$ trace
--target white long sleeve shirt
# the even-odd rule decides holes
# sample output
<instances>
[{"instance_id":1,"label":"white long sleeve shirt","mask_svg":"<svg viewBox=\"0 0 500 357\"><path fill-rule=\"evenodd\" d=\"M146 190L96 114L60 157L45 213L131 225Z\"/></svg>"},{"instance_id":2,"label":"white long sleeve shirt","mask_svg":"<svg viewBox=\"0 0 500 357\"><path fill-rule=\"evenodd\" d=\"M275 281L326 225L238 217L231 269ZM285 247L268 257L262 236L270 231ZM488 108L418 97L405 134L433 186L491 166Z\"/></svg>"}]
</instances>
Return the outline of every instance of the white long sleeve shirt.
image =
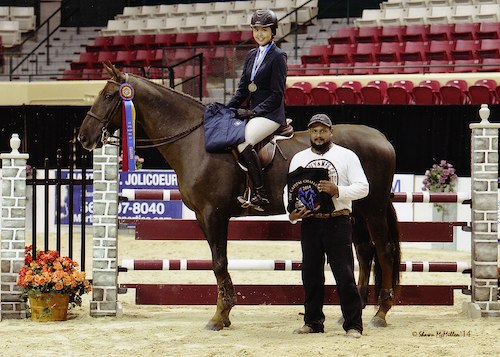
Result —
<instances>
[{"instance_id":1,"label":"white long sleeve shirt","mask_svg":"<svg viewBox=\"0 0 500 357\"><path fill-rule=\"evenodd\" d=\"M369 185L365 174L357 155L351 150L333 143L329 151L323 154L316 154L309 148L299 152L293 157L290 163L289 172L295 171L298 167L311 168L325 168L329 171L330 180L336 184L339 192L338 197L331 197L335 206L335 210L347 209L352 212L352 201L366 197L369 192ZM284 193L284 200L285 208L288 204L288 188L286 185Z\"/></svg>"}]
</instances>

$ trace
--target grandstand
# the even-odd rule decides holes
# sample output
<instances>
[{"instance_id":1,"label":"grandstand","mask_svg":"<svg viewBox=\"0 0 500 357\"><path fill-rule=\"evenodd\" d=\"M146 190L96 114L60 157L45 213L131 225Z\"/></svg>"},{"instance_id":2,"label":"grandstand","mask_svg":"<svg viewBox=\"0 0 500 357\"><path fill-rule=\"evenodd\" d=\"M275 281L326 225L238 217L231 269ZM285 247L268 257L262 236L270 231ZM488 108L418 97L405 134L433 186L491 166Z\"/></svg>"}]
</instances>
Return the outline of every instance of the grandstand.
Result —
<instances>
[{"instance_id":1,"label":"grandstand","mask_svg":"<svg viewBox=\"0 0 500 357\"><path fill-rule=\"evenodd\" d=\"M204 102L225 101L233 92L241 70L243 55L254 45L248 23L255 8L269 7L275 11L280 19L277 40L282 49L287 52L289 69L287 96L287 105L386 104L424 104L417 93L423 93L429 79L434 80L433 104L472 104L482 101L493 105L498 102L500 79L500 0L390 0L377 3L378 8L365 8L352 23L348 17L323 17L334 2L311 0L249 0L208 2L199 0L182 3L158 1L156 5L124 6L106 19L103 27L64 27L64 7L47 9L32 7L0 6L0 37L3 45L0 49L0 65L3 70L2 81L49 81L53 80L90 81L107 79L100 63L110 61L125 71L167 82L174 75L177 88L198 97L200 93ZM337 92L346 94L348 84L357 83L351 102ZM480 98L477 89L468 88L485 86ZM321 82L332 83L326 88L322 88ZM451 96L442 93L454 93L458 90L462 93ZM309 83L311 88L298 85L303 82ZM36 17L46 13L44 18ZM400 93L395 100L394 93Z\"/></svg>"}]
</instances>

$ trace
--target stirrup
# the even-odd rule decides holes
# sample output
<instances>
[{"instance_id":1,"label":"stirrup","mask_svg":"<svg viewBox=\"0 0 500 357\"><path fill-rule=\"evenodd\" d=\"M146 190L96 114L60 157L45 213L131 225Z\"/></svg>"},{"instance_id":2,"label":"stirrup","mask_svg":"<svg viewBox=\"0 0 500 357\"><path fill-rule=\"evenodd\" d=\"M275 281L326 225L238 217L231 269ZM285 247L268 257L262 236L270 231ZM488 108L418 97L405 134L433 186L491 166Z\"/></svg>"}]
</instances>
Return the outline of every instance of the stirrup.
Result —
<instances>
[{"instance_id":1,"label":"stirrup","mask_svg":"<svg viewBox=\"0 0 500 357\"><path fill-rule=\"evenodd\" d=\"M238 196L237 198L238 202L242 205L240 206L245 209L252 208L255 210L262 212L265 210L261 207L252 203L251 200L251 189L247 188L243 196Z\"/></svg>"}]
</instances>

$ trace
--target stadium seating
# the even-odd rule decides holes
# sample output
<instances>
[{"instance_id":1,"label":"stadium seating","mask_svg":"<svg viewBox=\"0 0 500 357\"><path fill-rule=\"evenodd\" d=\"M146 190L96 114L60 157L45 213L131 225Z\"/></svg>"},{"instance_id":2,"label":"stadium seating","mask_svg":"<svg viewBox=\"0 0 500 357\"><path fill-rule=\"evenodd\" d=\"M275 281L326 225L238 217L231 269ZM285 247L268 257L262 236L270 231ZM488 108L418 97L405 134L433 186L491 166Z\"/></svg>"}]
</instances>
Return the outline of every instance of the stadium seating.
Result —
<instances>
[{"instance_id":1,"label":"stadium seating","mask_svg":"<svg viewBox=\"0 0 500 357\"><path fill-rule=\"evenodd\" d=\"M312 86L309 82L305 82L301 81L303 82L299 82L293 83L291 87L286 88L285 95L286 104L291 106L302 105L310 105L312 102L310 94L311 92Z\"/></svg>"},{"instance_id":2,"label":"stadium seating","mask_svg":"<svg viewBox=\"0 0 500 357\"><path fill-rule=\"evenodd\" d=\"M359 81L346 81L339 87L335 91L335 95L337 99L337 104L361 104L362 100L361 99L361 95L360 91L362 86Z\"/></svg>"},{"instance_id":3,"label":"stadium seating","mask_svg":"<svg viewBox=\"0 0 500 357\"><path fill-rule=\"evenodd\" d=\"M379 80L375 80L367 83L368 84L360 89L363 104L385 104L387 100L386 94L387 88L387 82Z\"/></svg>"},{"instance_id":4,"label":"stadium seating","mask_svg":"<svg viewBox=\"0 0 500 357\"><path fill-rule=\"evenodd\" d=\"M475 82L473 86L469 86L468 91L470 100L470 104L497 104L498 100L497 95L495 91L497 84L495 80L487 79L483 79Z\"/></svg>"},{"instance_id":5,"label":"stadium seating","mask_svg":"<svg viewBox=\"0 0 500 357\"><path fill-rule=\"evenodd\" d=\"M439 90L440 86L439 82L435 80L425 80L420 82L418 86L414 86L412 91L415 104L420 105L433 105L440 104L441 98Z\"/></svg>"},{"instance_id":6,"label":"stadium seating","mask_svg":"<svg viewBox=\"0 0 500 357\"><path fill-rule=\"evenodd\" d=\"M445 85L440 87L439 91L441 96L441 100L442 104L468 104L469 100L467 92L467 82L463 80L449 80Z\"/></svg>"},{"instance_id":7,"label":"stadium seating","mask_svg":"<svg viewBox=\"0 0 500 357\"><path fill-rule=\"evenodd\" d=\"M396 62L400 61L400 53L403 47L401 42L382 42L379 51L375 53L375 57L378 62Z\"/></svg>"},{"instance_id":8,"label":"stadium seating","mask_svg":"<svg viewBox=\"0 0 500 357\"><path fill-rule=\"evenodd\" d=\"M413 103L413 98L412 91L414 86L413 82L405 80L400 80L395 82L387 88L387 104L400 104L405 105Z\"/></svg>"},{"instance_id":9,"label":"stadium seating","mask_svg":"<svg viewBox=\"0 0 500 357\"><path fill-rule=\"evenodd\" d=\"M454 48L454 41L443 40L441 41L431 41L429 48L425 53L425 57L427 61L436 60L451 60L451 52Z\"/></svg>"},{"instance_id":10,"label":"stadium seating","mask_svg":"<svg viewBox=\"0 0 500 357\"><path fill-rule=\"evenodd\" d=\"M311 89L311 97L313 105L330 105L336 103L335 96L335 91L337 87L334 82L325 81L318 83L315 87Z\"/></svg>"},{"instance_id":11,"label":"stadium seating","mask_svg":"<svg viewBox=\"0 0 500 357\"><path fill-rule=\"evenodd\" d=\"M482 39L479 48L477 48L476 52L478 57L482 59L489 58L500 58L499 52L500 44L500 39Z\"/></svg>"}]
</instances>

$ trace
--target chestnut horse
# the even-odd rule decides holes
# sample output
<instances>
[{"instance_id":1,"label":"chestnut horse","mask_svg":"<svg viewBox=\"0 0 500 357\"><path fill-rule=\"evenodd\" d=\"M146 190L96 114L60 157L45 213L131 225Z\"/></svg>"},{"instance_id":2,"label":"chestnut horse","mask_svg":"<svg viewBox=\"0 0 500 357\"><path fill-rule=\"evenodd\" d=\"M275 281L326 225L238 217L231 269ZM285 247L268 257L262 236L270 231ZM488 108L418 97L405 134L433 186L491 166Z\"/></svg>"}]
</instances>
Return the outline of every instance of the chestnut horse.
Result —
<instances>
[{"instance_id":1,"label":"chestnut horse","mask_svg":"<svg viewBox=\"0 0 500 357\"><path fill-rule=\"evenodd\" d=\"M206 153L204 144L203 113L205 108L202 103L189 96L135 75L124 74L111 64L105 66L112 78L107 83L96 99L79 129L79 140L85 149L92 150L106 141L109 134L121 127L121 118L119 86L126 81L133 86L135 93L134 101L138 121L151 141L158 144L158 149L177 175L183 203L193 211L211 249L213 270L216 278L218 293L216 312L205 327L211 330L220 330L231 324L229 317L231 308L237 303L231 278L228 272L227 243L229 218L245 215L258 215L258 212L242 209L235 198L246 190L246 175L235 161L231 153ZM395 151L383 134L372 128L361 125L334 125L333 141L354 151L359 157L370 184L370 193L366 198L354 202L353 209L354 220L353 237L360 268L358 286L365 306L368 298L368 282L373 261L375 277L375 291L379 307L370 324L374 326L386 326L385 315L394 303L394 293L399 285L400 246L396 214L390 198L391 187L395 166ZM264 176L270 203L264 214L272 215L285 213L283 195L290 159L295 153L310 146L309 132L296 132L293 138L278 142L283 155L278 154L265 170Z\"/></svg>"}]
</instances>

